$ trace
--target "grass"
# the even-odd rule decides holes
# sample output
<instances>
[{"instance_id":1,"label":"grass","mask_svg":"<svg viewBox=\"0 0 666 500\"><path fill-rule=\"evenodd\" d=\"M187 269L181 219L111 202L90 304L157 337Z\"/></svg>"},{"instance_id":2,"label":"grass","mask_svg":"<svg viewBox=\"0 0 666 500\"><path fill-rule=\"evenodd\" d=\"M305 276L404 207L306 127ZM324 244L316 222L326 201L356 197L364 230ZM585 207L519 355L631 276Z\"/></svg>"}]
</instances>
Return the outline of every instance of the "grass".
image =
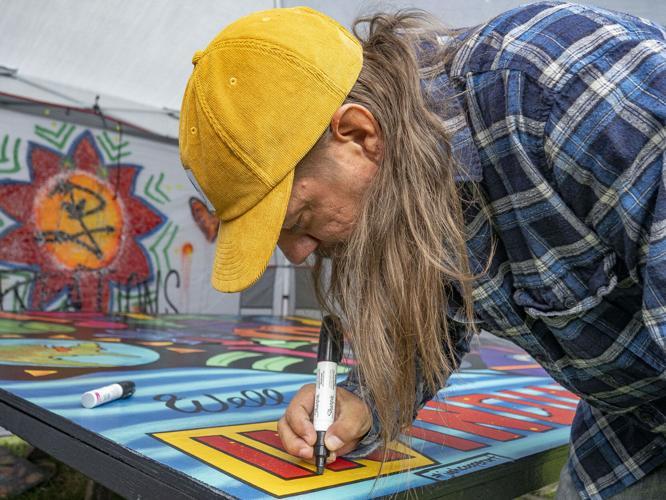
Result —
<instances>
[{"instance_id":1,"label":"grass","mask_svg":"<svg viewBox=\"0 0 666 500\"><path fill-rule=\"evenodd\" d=\"M56 466L56 471L52 478L48 481L32 488L24 493L14 498L21 500L84 500L86 495L86 488L89 481L87 477L68 466L53 459ZM9 436L0 438L0 445L7 449L16 456L25 457L31 452L32 448L28 443L15 436Z\"/></svg>"}]
</instances>

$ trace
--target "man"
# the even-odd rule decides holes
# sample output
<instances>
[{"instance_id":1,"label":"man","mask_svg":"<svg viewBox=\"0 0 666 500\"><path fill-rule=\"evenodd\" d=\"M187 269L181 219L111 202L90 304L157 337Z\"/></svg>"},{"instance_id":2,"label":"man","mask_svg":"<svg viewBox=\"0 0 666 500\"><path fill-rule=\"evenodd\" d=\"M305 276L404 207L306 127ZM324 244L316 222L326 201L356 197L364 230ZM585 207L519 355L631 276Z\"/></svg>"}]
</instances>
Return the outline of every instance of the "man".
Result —
<instances>
[{"instance_id":1,"label":"man","mask_svg":"<svg viewBox=\"0 0 666 500\"><path fill-rule=\"evenodd\" d=\"M323 258L330 258L330 277L316 280L322 305L340 313L360 366L338 390L338 417L327 433L326 444L336 455L367 453L408 426L418 410L445 382L470 344L468 332L479 327L516 342L542 364L557 381L582 398L572 427L570 460L561 473L560 498L656 498L666 482L666 183L663 166L666 148L666 34L660 27L630 16L572 4L540 2L515 9L471 30L445 33L421 14L378 15L368 20L368 31L361 43L333 21L307 8L281 9L254 14L231 24L194 60L195 68L185 93L181 118L181 160L222 221L211 282L221 291L238 291L258 280L276 245L296 264L315 253L319 273ZM298 391L277 427L286 449L294 455L311 460L315 433L309 419L314 398L311 385Z\"/></svg>"}]
</instances>

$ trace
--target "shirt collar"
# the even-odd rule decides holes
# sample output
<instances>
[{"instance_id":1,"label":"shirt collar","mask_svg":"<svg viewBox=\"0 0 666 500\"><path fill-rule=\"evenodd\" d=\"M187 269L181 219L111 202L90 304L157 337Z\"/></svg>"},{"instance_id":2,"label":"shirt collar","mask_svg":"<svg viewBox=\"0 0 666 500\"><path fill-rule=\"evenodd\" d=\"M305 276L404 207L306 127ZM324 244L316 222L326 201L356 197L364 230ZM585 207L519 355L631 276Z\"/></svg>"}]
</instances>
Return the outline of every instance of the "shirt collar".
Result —
<instances>
[{"instance_id":1,"label":"shirt collar","mask_svg":"<svg viewBox=\"0 0 666 500\"><path fill-rule=\"evenodd\" d=\"M467 121L460 92L453 85L445 70L431 78L421 79L421 89L428 93L432 111L436 113L443 121L445 128L449 131L453 156L457 163L459 168L454 178L457 183L466 182L480 182L483 177L478 151L472 137Z\"/></svg>"}]
</instances>

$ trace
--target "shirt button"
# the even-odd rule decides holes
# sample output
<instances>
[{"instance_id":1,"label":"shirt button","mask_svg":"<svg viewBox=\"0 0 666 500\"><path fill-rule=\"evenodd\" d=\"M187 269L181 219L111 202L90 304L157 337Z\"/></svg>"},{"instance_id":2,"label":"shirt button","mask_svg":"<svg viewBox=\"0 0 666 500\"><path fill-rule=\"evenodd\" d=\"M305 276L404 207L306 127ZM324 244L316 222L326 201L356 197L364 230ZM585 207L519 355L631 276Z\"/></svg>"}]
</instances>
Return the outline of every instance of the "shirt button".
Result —
<instances>
[{"instance_id":1,"label":"shirt button","mask_svg":"<svg viewBox=\"0 0 666 500\"><path fill-rule=\"evenodd\" d=\"M565 300L564 304L567 309L572 308L576 305L577 301L572 297L567 297Z\"/></svg>"}]
</instances>

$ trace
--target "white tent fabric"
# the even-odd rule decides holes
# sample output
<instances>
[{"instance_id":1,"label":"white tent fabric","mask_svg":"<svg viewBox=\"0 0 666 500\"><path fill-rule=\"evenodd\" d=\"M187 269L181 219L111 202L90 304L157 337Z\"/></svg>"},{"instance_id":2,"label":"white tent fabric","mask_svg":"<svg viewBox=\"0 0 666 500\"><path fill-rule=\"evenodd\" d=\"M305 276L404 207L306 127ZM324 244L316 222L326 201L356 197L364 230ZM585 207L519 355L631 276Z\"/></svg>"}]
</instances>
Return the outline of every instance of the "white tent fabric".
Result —
<instances>
[{"instance_id":1,"label":"white tent fabric","mask_svg":"<svg viewBox=\"0 0 666 500\"><path fill-rule=\"evenodd\" d=\"M406 7L417 7L430 11L450 26L470 26L480 23L502 11L530 1L522 0L396 0L392 1L318 0L140 0L0 0L0 135L2 159L12 137L23 138L25 145L37 122L46 119L40 127L60 127L60 122L73 122L83 129L111 131L121 122L123 132L135 137L137 160L144 161L139 152L154 149L167 160L155 165L155 175L176 179L182 175L177 154L178 112L183 89L191 71L191 58L194 52L203 48L225 25L250 12L277 7L308 5L329 15L349 27L357 15ZM310 301L295 285L303 282L301 270L296 271L278 254L273 258L271 276L244 297L234 296L232 310L253 305L269 313L291 313ZM579 0L645 17L666 25L666 2L662 0ZM197 303L196 311L218 310L221 306L207 286L200 286L207 298L183 296L183 310L191 309L184 302ZM16 111L33 115L23 128L17 127ZM172 207L168 217L185 218L184 208Z\"/></svg>"},{"instance_id":2,"label":"white tent fabric","mask_svg":"<svg viewBox=\"0 0 666 500\"><path fill-rule=\"evenodd\" d=\"M128 132L149 137L154 139L161 138L176 145L178 134L178 111L162 109L116 97L33 77L25 77L6 71L0 74L0 104L11 109L36 114L43 114L45 108L51 114L55 114L59 110L66 115L67 110L80 110L77 118L71 117L71 119L78 122L82 120L93 126L103 127L105 119L125 124ZM66 120L66 116L60 118Z\"/></svg>"},{"instance_id":3,"label":"white tent fabric","mask_svg":"<svg viewBox=\"0 0 666 500\"><path fill-rule=\"evenodd\" d=\"M179 1L143 0L139 1L113 0L78 1L74 0L1 0L0 6L0 65L17 69L20 76L39 78L105 95L114 96L155 108L179 110L180 98L191 69L191 57L195 51L201 49L229 22L249 12L274 7L273 0L217 1L213 0Z\"/></svg>"},{"instance_id":4,"label":"white tent fabric","mask_svg":"<svg viewBox=\"0 0 666 500\"><path fill-rule=\"evenodd\" d=\"M100 107L125 109L123 117L141 122L160 134L175 137L174 121L165 112L177 113L185 84L191 70L191 57L195 51L203 48L225 25L250 12L280 6L308 5L327 13L348 27L357 15L389 8L420 7L433 13L450 26L467 26L477 24L502 11L528 2L524 0L396 0L388 2L345 0L245 0L241 1L227 0L137 0L0 0L0 66L17 70L17 75L26 81L49 82L57 84L57 89L91 107L95 96L100 94ZM662 0L580 0L580 3L592 3L603 7L625 11L666 24L666 3ZM20 87L14 82L11 88L28 96L42 95L36 88ZM165 125L154 125L147 116L163 112ZM10 86L7 78L0 78L0 93Z\"/></svg>"}]
</instances>

